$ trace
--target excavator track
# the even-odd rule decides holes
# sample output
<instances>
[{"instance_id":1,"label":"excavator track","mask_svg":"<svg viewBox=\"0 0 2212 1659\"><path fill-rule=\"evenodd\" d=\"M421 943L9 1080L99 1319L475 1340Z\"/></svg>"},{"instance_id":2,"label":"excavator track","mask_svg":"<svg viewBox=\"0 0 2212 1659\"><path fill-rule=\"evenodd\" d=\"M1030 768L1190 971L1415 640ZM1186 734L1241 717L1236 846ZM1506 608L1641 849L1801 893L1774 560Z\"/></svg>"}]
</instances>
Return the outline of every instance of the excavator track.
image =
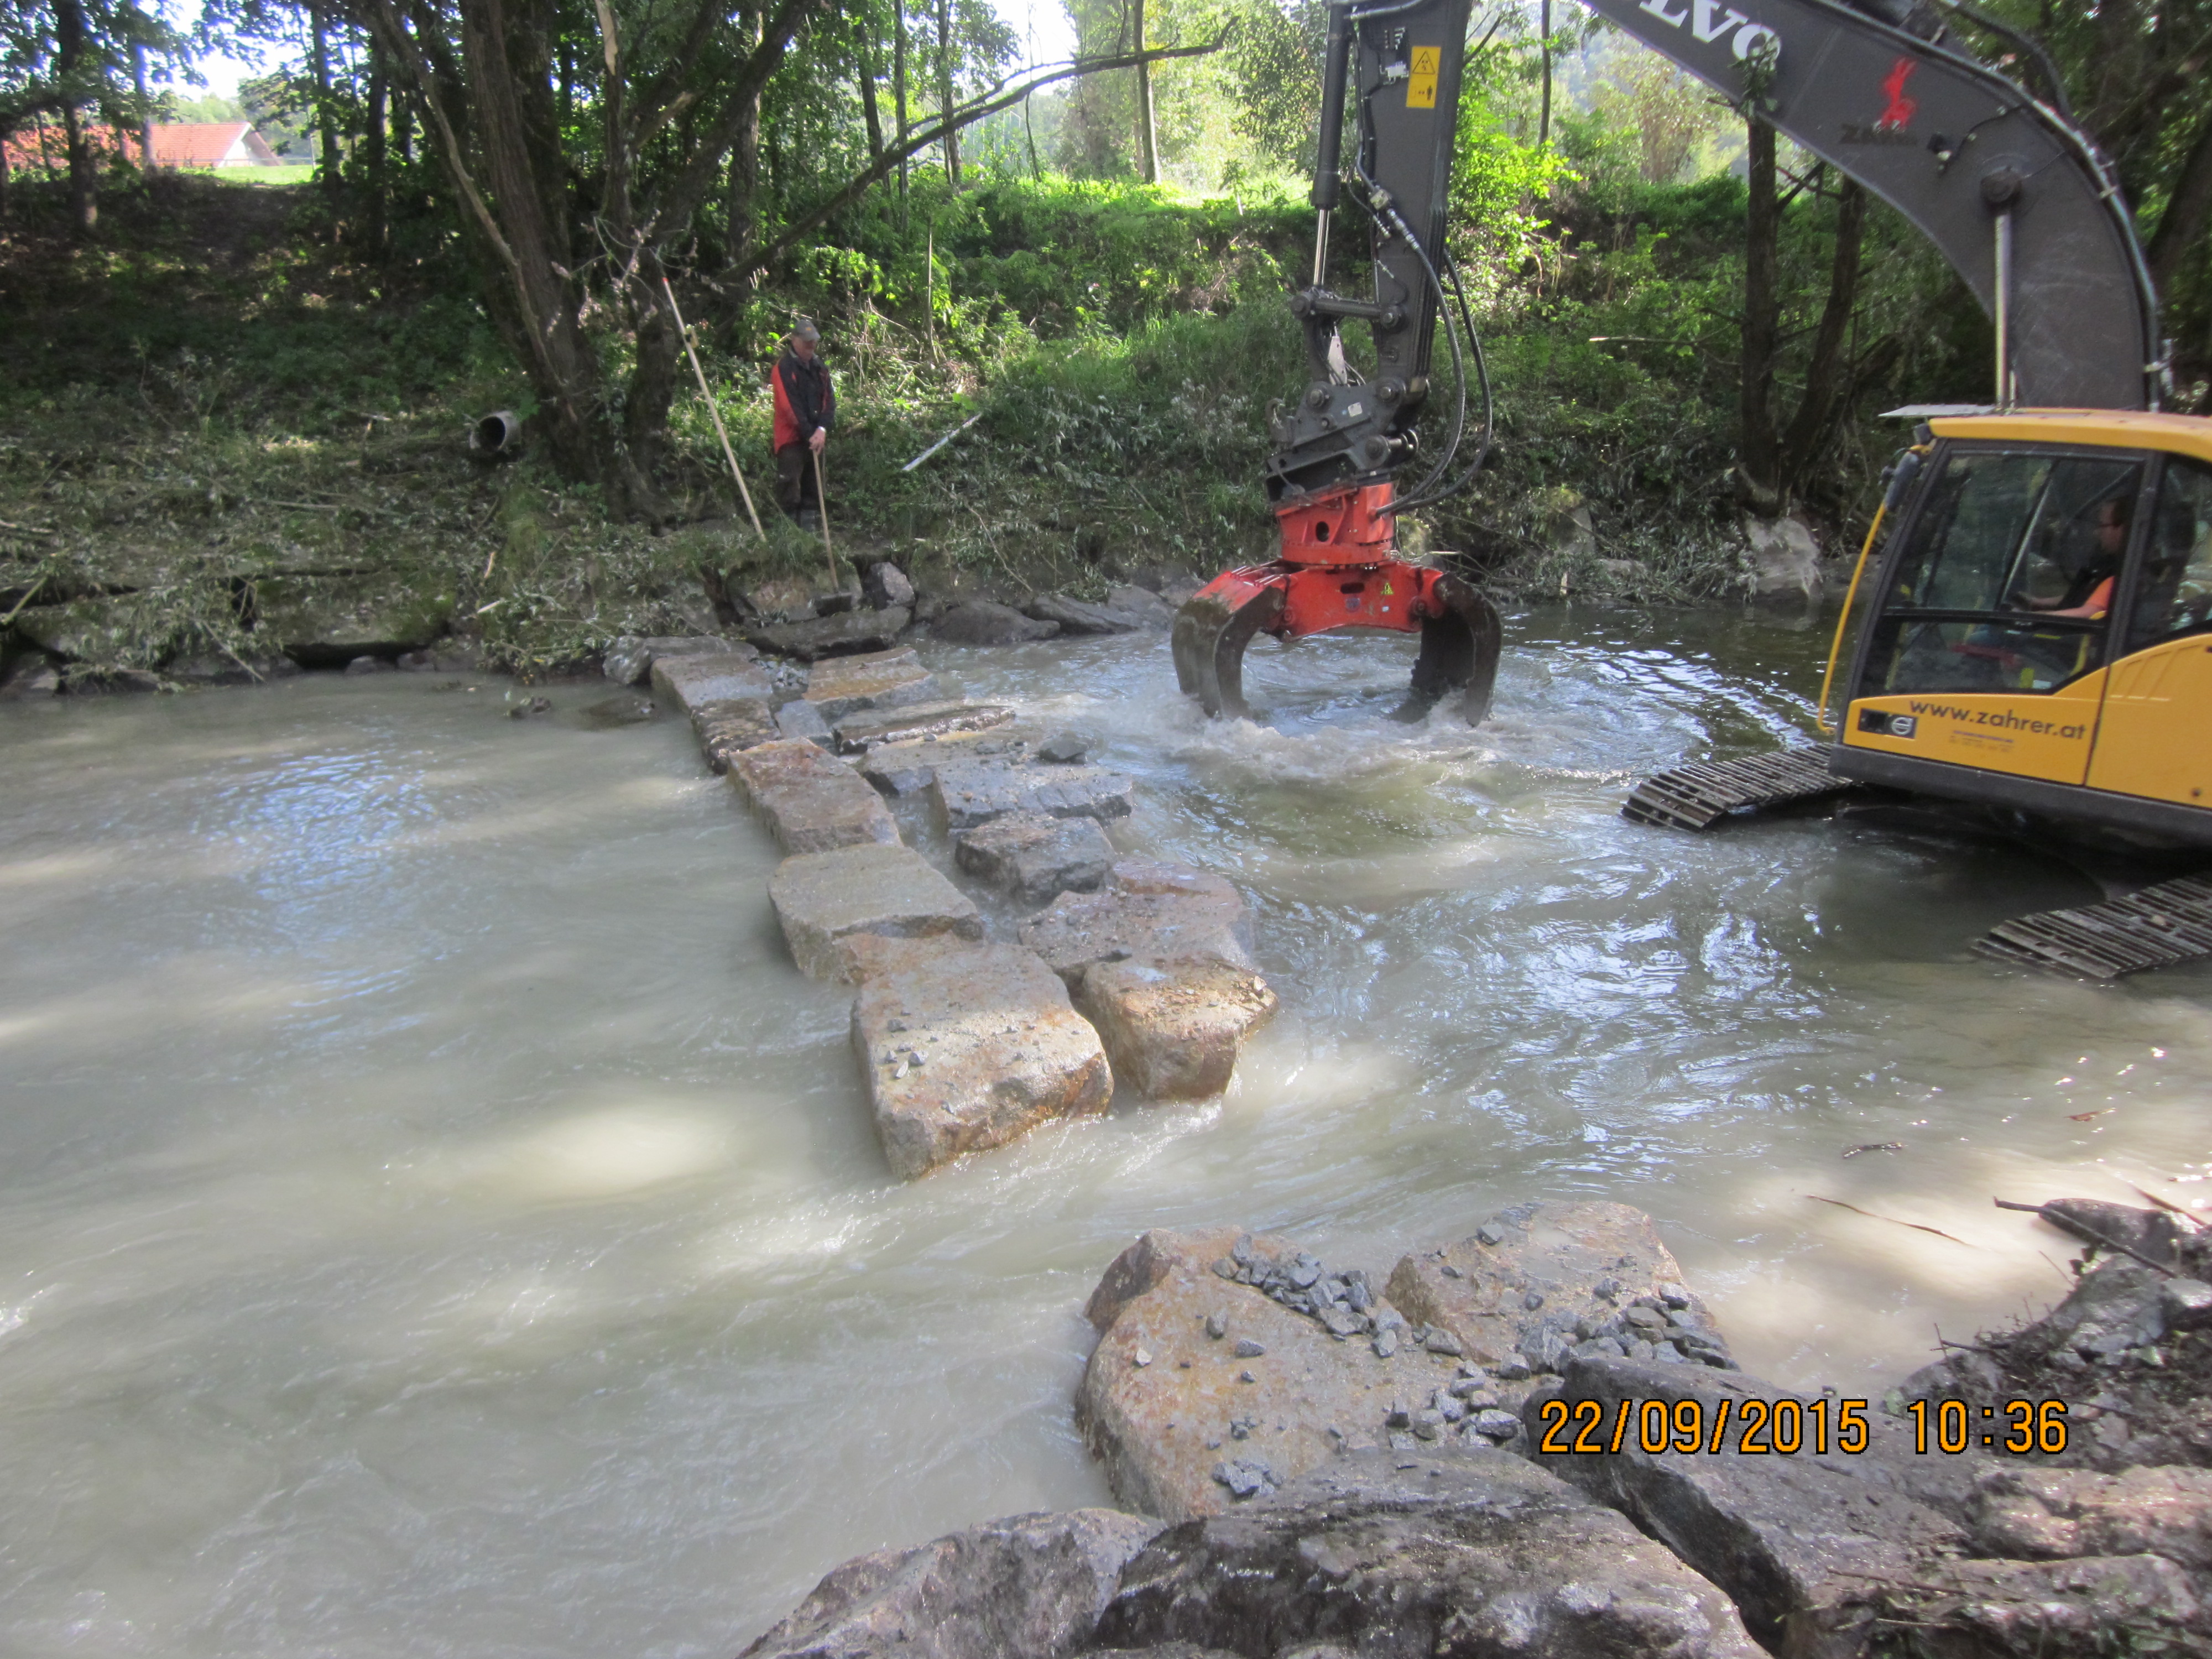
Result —
<instances>
[{"instance_id":1,"label":"excavator track","mask_svg":"<svg viewBox=\"0 0 2212 1659\"><path fill-rule=\"evenodd\" d=\"M1800 747L1732 761L1699 763L1655 775L1638 786L1621 807L1622 815L1633 822L1695 831L1705 831L1733 814L1844 793L1856 786L1829 772L1823 750Z\"/></svg>"},{"instance_id":2,"label":"excavator track","mask_svg":"<svg viewBox=\"0 0 2212 1659\"><path fill-rule=\"evenodd\" d=\"M2105 980L2212 956L2212 874L2197 874L2162 882L2122 897L2085 907L2036 913L2002 923L1974 945L1977 953L1996 960Z\"/></svg>"}]
</instances>

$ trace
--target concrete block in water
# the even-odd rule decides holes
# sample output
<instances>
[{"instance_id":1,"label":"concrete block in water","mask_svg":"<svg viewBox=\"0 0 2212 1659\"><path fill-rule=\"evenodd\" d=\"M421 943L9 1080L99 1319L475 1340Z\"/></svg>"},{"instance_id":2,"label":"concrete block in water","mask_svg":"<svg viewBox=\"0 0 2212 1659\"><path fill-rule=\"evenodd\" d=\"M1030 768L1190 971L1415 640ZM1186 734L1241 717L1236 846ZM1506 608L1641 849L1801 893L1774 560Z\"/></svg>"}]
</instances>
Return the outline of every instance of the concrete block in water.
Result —
<instances>
[{"instance_id":1,"label":"concrete block in water","mask_svg":"<svg viewBox=\"0 0 2212 1659\"><path fill-rule=\"evenodd\" d=\"M1103 890L1090 894L1063 894L1045 911L1022 925L1018 936L1073 986L1092 963L1108 960L1213 957L1239 967L1250 967L1249 911L1233 886L1221 877L1138 858L1116 862Z\"/></svg>"},{"instance_id":2,"label":"concrete block in water","mask_svg":"<svg viewBox=\"0 0 2212 1659\"><path fill-rule=\"evenodd\" d=\"M769 676L750 653L725 652L655 658L650 674L655 696L661 701L689 711L709 702L769 698L773 690Z\"/></svg>"},{"instance_id":3,"label":"concrete block in water","mask_svg":"<svg viewBox=\"0 0 2212 1659\"><path fill-rule=\"evenodd\" d=\"M1150 1099L1196 1099L1219 1094L1227 1087L1243 1040L1274 1012L1279 1000L1255 972L1210 957L1151 961L1138 959L1093 963L1083 973L1075 997L1078 1006L1099 1030L1118 1079Z\"/></svg>"},{"instance_id":4,"label":"concrete block in water","mask_svg":"<svg viewBox=\"0 0 2212 1659\"><path fill-rule=\"evenodd\" d=\"M897 843L901 837L881 798L852 768L805 740L780 739L745 750L732 758L728 775L732 784L788 854L811 853L866 842Z\"/></svg>"},{"instance_id":5,"label":"concrete block in water","mask_svg":"<svg viewBox=\"0 0 2212 1659\"><path fill-rule=\"evenodd\" d=\"M1024 902L1042 902L1063 891L1093 891L1104 884L1115 854L1099 824L1089 818L1055 818L1042 814L1017 813L957 833L954 838L955 857L959 867Z\"/></svg>"},{"instance_id":6,"label":"concrete block in water","mask_svg":"<svg viewBox=\"0 0 2212 1659\"><path fill-rule=\"evenodd\" d=\"M1127 816L1133 809L1133 785L1128 777L1096 766L1056 766L1047 769L1002 764L939 768L930 788L933 810L940 825L948 832L972 827L1016 812L1040 813L1057 817L1085 817L1103 820Z\"/></svg>"},{"instance_id":7,"label":"concrete block in water","mask_svg":"<svg viewBox=\"0 0 2212 1659\"><path fill-rule=\"evenodd\" d=\"M726 773L734 757L744 750L776 739L780 734L771 709L765 699L750 698L705 702L691 711L691 725L711 769L718 775Z\"/></svg>"},{"instance_id":8,"label":"concrete block in water","mask_svg":"<svg viewBox=\"0 0 2212 1659\"><path fill-rule=\"evenodd\" d=\"M936 684L911 647L855 655L832 657L816 661L809 671L804 698L829 726L835 726L848 717L869 710L890 710L929 702L936 697Z\"/></svg>"},{"instance_id":9,"label":"concrete block in water","mask_svg":"<svg viewBox=\"0 0 2212 1659\"><path fill-rule=\"evenodd\" d=\"M866 1080L886 1158L896 1175L914 1178L965 1153L1005 1144L1054 1118L1104 1110L1114 1083L1097 1033L1073 1010L1062 981L1030 951L1005 945L858 937L849 942L862 984L852 1016L852 1041Z\"/></svg>"},{"instance_id":10,"label":"concrete block in water","mask_svg":"<svg viewBox=\"0 0 2212 1659\"><path fill-rule=\"evenodd\" d=\"M861 775L884 795L901 798L925 792L933 781L938 768L949 764L972 763L981 758L1019 755L1021 740L988 732L957 732L870 746L857 763Z\"/></svg>"},{"instance_id":11,"label":"concrete block in water","mask_svg":"<svg viewBox=\"0 0 2212 1659\"><path fill-rule=\"evenodd\" d=\"M851 941L859 937L920 938L945 935L975 941L982 938L983 924L975 905L923 858L903 845L860 844L787 858L770 878L769 896L795 963L811 978L856 983L859 968Z\"/></svg>"},{"instance_id":12,"label":"concrete block in water","mask_svg":"<svg viewBox=\"0 0 2212 1659\"><path fill-rule=\"evenodd\" d=\"M1013 711L1005 706L941 702L867 710L839 719L835 723L839 748L847 752L863 751L885 744L908 742L959 732L983 731L1011 721Z\"/></svg>"},{"instance_id":13,"label":"concrete block in water","mask_svg":"<svg viewBox=\"0 0 2212 1659\"><path fill-rule=\"evenodd\" d=\"M750 646L713 635L619 637L611 642L601 657L605 677L625 686L647 684L653 663L661 658L683 655L732 654L750 659L757 654Z\"/></svg>"}]
</instances>

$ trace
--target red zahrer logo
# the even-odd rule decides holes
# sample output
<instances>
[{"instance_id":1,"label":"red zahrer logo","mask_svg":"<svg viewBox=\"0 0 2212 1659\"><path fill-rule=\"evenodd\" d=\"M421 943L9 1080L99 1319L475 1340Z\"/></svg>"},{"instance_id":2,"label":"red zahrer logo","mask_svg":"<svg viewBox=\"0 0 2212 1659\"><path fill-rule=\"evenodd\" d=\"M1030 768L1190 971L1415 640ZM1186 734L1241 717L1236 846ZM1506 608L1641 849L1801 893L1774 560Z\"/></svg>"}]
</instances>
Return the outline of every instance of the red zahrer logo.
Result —
<instances>
[{"instance_id":1,"label":"red zahrer logo","mask_svg":"<svg viewBox=\"0 0 2212 1659\"><path fill-rule=\"evenodd\" d=\"M1911 58L1899 58L1881 84L1889 101L1887 107L1875 125L1880 129L1901 130L1908 125L1917 110L1917 102L1905 94L1905 86L1918 65Z\"/></svg>"}]
</instances>

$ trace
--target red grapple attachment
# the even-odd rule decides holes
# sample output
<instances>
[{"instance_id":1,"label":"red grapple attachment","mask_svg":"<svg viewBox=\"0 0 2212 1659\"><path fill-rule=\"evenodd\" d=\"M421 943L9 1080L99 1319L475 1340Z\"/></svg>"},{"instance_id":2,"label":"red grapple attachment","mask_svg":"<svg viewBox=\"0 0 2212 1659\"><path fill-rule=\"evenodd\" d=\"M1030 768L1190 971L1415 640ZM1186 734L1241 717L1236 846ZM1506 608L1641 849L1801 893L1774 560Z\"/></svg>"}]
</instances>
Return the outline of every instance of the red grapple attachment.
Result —
<instances>
[{"instance_id":1,"label":"red grapple attachment","mask_svg":"<svg viewBox=\"0 0 2212 1659\"><path fill-rule=\"evenodd\" d=\"M1283 535L1283 556L1273 563L1233 570L1215 579L1181 608L1173 629L1173 652L1181 690L1198 697L1210 716L1237 718L1249 715L1242 689L1243 655L1252 637L1261 631L1287 641L1345 626L1420 633L1422 641L1408 696L1393 718L1413 722L1454 691L1462 694L1462 711L1469 726L1480 724L1488 712L1501 646L1501 625L1496 611L1479 592L1446 572L1395 559L1389 483L1352 485L1278 508Z\"/></svg>"}]
</instances>

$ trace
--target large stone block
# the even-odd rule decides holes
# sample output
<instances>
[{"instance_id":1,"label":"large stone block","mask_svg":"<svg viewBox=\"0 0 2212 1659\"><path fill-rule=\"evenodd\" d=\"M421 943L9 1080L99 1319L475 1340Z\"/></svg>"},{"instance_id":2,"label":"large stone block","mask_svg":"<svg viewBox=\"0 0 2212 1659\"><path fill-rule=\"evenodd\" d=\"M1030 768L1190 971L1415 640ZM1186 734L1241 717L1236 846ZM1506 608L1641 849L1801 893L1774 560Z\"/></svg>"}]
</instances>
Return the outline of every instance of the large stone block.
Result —
<instances>
[{"instance_id":1,"label":"large stone block","mask_svg":"<svg viewBox=\"0 0 2212 1659\"><path fill-rule=\"evenodd\" d=\"M971 600L959 604L945 612L931 627L935 639L952 643L984 646L1028 642L1052 637L1060 632L1057 623L1034 620L1006 606L987 601Z\"/></svg>"},{"instance_id":2,"label":"large stone block","mask_svg":"<svg viewBox=\"0 0 2212 1659\"><path fill-rule=\"evenodd\" d=\"M1250 966L1249 916L1243 899L1224 878L1179 866L1136 858L1115 862L1104 889L1094 894L1063 894L1047 910L1020 926L1020 940L1043 957L1072 985L1079 981L1085 970L1096 962L1131 958L1147 960L1212 957L1237 966Z\"/></svg>"},{"instance_id":3,"label":"large stone block","mask_svg":"<svg viewBox=\"0 0 2212 1659\"><path fill-rule=\"evenodd\" d=\"M981 732L1006 724L1012 719L1012 711L1005 706L956 702L919 702L908 707L867 711L851 715L835 722L839 747L846 752L864 751L886 744L911 742L961 732Z\"/></svg>"},{"instance_id":4,"label":"large stone block","mask_svg":"<svg viewBox=\"0 0 2212 1659\"><path fill-rule=\"evenodd\" d=\"M1020 812L956 834L953 842L958 866L1023 902L1043 902L1063 891L1093 891L1104 884L1115 858L1115 850L1097 822L1088 818L1057 818Z\"/></svg>"},{"instance_id":5,"label":"large stone block","mask_svg":"<svg viewBox=\"0 0 2212 1659\"><path fill-rule=\"evenodd\" d=\"M911 1179L965 1153L1006 1143L1054 1118L1104 1110L1113 1093L1111 1072L1096 1031L1073 1011L1061 981L1031 953L1015 946L857 937L849 941L862 985L853 1012L852 1037L866 1082L885 1156L895 1173Z\"/></svg>"},{"instance_id":6,"label":"large stone block","mask_svg":"<svg viewBox=\"0 0 2212 1659\"><path fill-rule=\"evenodd\" d=\"M771 679L750 653L724 652L656 657L649 672L654 693L659 700L689 712L708 703L771 697Z\"/></svg>"},{"instance_id":7,"label":"large stone block","mask_svg":"<svg viewBox=\"0 0 2212 1659\"><path fill-rule=\"evenodd\" d=\"M753 626L747 630L746 640L763 651L808 662L843 655L883 651L893 644L911 617L906 607L894 606L881 610L848 610L837 614L796 622Z\"/></svg>"},{"instance_id":8,"label":"large stone block","mask_svg":"<svg viewBox=\"0 0 2212 1659\"><path fill-rule=\"evenodd\" d=\"M1086 817L1103 821L1129 815L1133 806L1133 784L1127 776L1088 765L1034 767L1015 764L981 764L939 767L929 790L933 811L940 827L948 832L966 829L1018 811L1060 817Z\"/></svg>"},{"instance_id":9,"label":"large stone block","mask_svg":"<svg viewBox=\"0 0 2212 1659\"><path fill-rule=\"evenodd\" d=\"M1077 600L1058 593L1049 593L1036 597L1022 608L1023 613L1035 620L1056 623L1063 634L1073 636L1111 635L1135 631L1145 624L1139 617L1108 607Z\"/></svg>"},{"instance_id":10,"label":"large stone block","mask_svg":"<svg viewBox=\"0 0 2212 1659\"><path fill-rule=\"evenodd\" d=\"M693 729L712 771L725 775L737 754L777 739L780 734L770 705L763 699L746 698L702 703L690 712Z\"/></svg>"},{"instance_id":11,"label":"large stone block","mask_svg":"<svg viewBox=\"0 0 2212 1659\"><path fill-rule=\"evenodd\" d=\"M983 936L983 923L975 904L916 852L904 846L865 843L787 858L770 878L769 896L794 961L811 978L856 983L860 971L853 942L859 936L915 939L945 935L976 941Z\"/></svg>"},{"instance_id":12,"label":"large stone block","mask_svg":"<svg viewBox=\"0 0 2212 1659\"><path fill-rule=\"evenodd\" d=\"M1335 1459L1276 1495L1231 1515L1192 1520L1161 1534L1128 1564L1097 1629L1100 1647L1154 1650L1173 1641L1216 1645L1243 1654L1336 1659L1439 1655L1456 1659L1762 1659L1723 1594L1620 1518L1516 1457L1493 1451L1414 1455L1369 1451Z\"/></svg>"},{"instance_id":13,"label":"large stone block","mask_svg":"<svg viewBox=\"0 0 2212 1659\"><path fill-rule=\"evenodd\" d=\"M788 854L811 853L866 842L896 843L901 837L880 796L853 769L806 740L781 739L748 749L732 758L729 780Z\"/></svg>"},{"instance_id":14,"label":"large stone block","mask_svg":"<svg viewBox=\"0 0 2212 1659\"><path fill-rule=\"evenodd\" d=\"M1571 1357L1557 1389L1534 1393L1522 1407L1530 1456L1622 1512L1733 1596L1753 1636L1771 1650L1797 1659L1840 1659L1863 1652L1879 1631L1871 1616L1887 1587L1926 1583L1931 1563L1969 1552L1966 1530L1950 1517L1907 1495L1914 1474L1894 1454L1893 1424L1862 1413L1869 1436L1863 1453L1847 1451L1836 1399L1797 1395L1741 1375L1690 1366ZM1704 1445L1696 1451L1645 1452L1640 1443L1644 1401L1662 1401L1673 1433L1674 1404L1692 1401ZM1625 1425L1620 1451L1547 1453L1546 1401L1556 1396L1577 1426L1594 1420L1607 1447L1617 1419ZM1742 1449L1743 1425L1770 1425L1773 1401L1795 1399L1806 1423L1803 1450L1796 1456ZM1810 1413L1825 1402L1832 1435L1827 1455L1818 1453ZM1571 1415L1584 1401L1596 1408L1587 1418ZM1756 1419L1745 1410L1750 1401L1765 1402ZM1571 1433L1550 1443L1571 1445Z\"/></svg>"},{"instance_id":15,"label":"large stone block","mask_svg":"<svg viewBox=\"0 0 2212 1659\"><path fill-rule=\"evenodd\" d=\"M815 662L809 672L804 696L830 727L864 711L887 711L931 702L936 696L935 681L910 647L869 653L831 657Z\"/></svg>"},{"instance_id":16,"label":"large stone block","mask_svg":"<svg viewBox=\"0 0 2212 1659\"><path fill-rule=\"evenodd\" d=\"M751 647L712 635L672 636L621 636L611 641L601 656L605 677L628 686L647 683L652 665L659 658L680 655L735 654L750 659L757 654Z\"/></svg>"},{"instance_id":17,"label":"large stone block","mask_svg":"<svg viewBox=\"0 0 2212 1659\"><path fill-rule=\"evenodd\" d=\"M1729 1364L1725 1341L1698 1298L1681 1284L1681 1273L1645 1213L1622 1204L1593 1201L1522 1204L1492 1216L1468 1239L1402 1259L1391 1275L1389 1294L1407 1315L1453 1330L1479 1362L1493 1365L1516 1352L1538 1370L1555 1370L1571 1352L1644 1358L1698 1358Z\"/></svg>"},{"instance_id":18,"label":"large stone block","mask_svg":"<svg viewBox=\"0 0 2212 1659\"><path fill-rule=\"evenodd\" d=\"M1059 1659L1085 1648L1127 1562L1159 1529L1160 1522L1103 1510L1081 1510L1062 1514L1025 1515L984 1523L915 1548L884 1550L849 1561L830 1572L793 1612L745 1649L742 1659Z\"/></svg>"},{"instance_id":19,"label":"large stone block","mask_svg":"<svg viewBox=\"0 0 2212 1659\"><path fill-rule=\"evenodd\" d=\"M1226 1090L1243 1040L1275 1011L1279 1000L1257 973L1212 957L1094 962L1085 969L1074 997L1078 1006L1099 1030L1118 1080L1148 1099L1168 1100L1206 1098Z\"/></svg>"},{"instance_id":20,"label":"large stone block","mask_svg":"<svg viewBox=\"0 0 2212 1659\"><path fill-rule=\"evenodd\" d=\"M1422 1408L1457 1378L1456 1361L1414 1345L1376 1344L1349 1321L1339 1320L1345 1334L1249 1285L1223 1275L1215 1264L1297 1262L1297 1247L1282 1239L1218 1229L1146 1232L1109 1267L1085 1310L1099 1336L1078 1394L1077 1417L1088 1446L1103 1462L1110 1487L1123 1505L1175 1519L1219 1512L1253 1493L1284 1484L1347 1448L1387 1444L1393 1407ZM1404 1325L1392 1309L1370 1298L1368 1304L1391 1329Z\"/></svg>"},{"instance_id":21,"label":"large stone block","mask_svg":"<svg viewBox=\"0 0 2212 1659\"><path fill-rule=\"evenodd\" d=\"M1978 1547L1989 1554L2045 1559L2155 1553L2196 1573L2212 1574L2212 1469L2177 1466L2136 1467L2115 1474L2077 1468L2005 1463L1984 1473L1973 1498L1972 1524Z\"/></svg>"},{"instance_id":22,"label":"large stone block","mask_svg":"<svg viewBox=\"0 0 2212 1659\"><path fill-rule=\"evenodd\" d=\"M337 667L364 653L388 657L431 643L448 629L456 601L451 580L428 573L394 572L337 574L300 574L256 578L250 586L249 605L257 644L270 645L307 667ZM34 640L39 635L26 626L30 612L16 625Z\"/></svg>"}]
</instances>

